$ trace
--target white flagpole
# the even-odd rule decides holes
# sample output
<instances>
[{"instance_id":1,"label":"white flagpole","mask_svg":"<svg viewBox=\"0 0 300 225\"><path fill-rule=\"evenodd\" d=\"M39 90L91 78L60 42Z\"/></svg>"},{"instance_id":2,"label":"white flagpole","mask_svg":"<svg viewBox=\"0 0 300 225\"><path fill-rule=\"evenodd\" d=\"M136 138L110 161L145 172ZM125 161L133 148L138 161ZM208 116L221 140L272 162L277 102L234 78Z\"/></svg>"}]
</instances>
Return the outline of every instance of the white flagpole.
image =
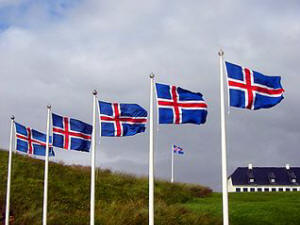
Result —
<instances>
[{"instance_id":1,"label":"white flagpole","mask_svg":"<svg viewBox=\"0 0 300 225\"><path fill-rule=\"evenodd\" d=\"M91 149L91 184L90 203L90 225L94 225L95 217L95 161L96 151L95 153L96 147L96 113L97 95L97 91L95 90L91 93L93 93L93 128L92 132Z\"/></svg>"},{"instance_id":2,"label":"white flagpole","mask_svg":"<svg viewBox=\"0 0 300 225\"><path fill-rule=\"evenodd\" d=\"M229 225L228 200L228 194L227 167L226 146L226 131L225 110L224 89L224 74L223 70L224 66L223 57L224 53L221 49L218 53L219 57L220 69L220 84L221 110L221 132L222 162L222 187L223 207L223 225Z\"/></svg>"},{"instance_id":3,"label":"white flagpole","mask_svg":"<svg viewBox=\"0 0 300 225\"><path fill-rule=\"evenodd\" d=\"M174 181L174 157L173 146L171 146L172 161L172 163L171 170L172 168L171 177L171 183L175 182Z\"/></svg>"},{"instance_id":4,"label":"white flagpole","mask_svg":"<svg viewBox=\"0 0 300 225\"><path fill-rule=\"evenodd\" d=\"M50 119L51 109L51 105L48 105L47 108L47 123L46 130L47 128L46 135L46 143L45 156L45 160L44 179L44 191L43 208L43 225L47 225L47 210L48 192L48 171L49 153L49 144L50 126Z\"/></svg>"},{"instance_id":5,"label":"white flagpole","mask_svg":"<svg viewBox=\"0 0 300 225\"><path fill-rule=\"evenodd\" d=\"M150 75L151 86L150 89L150 106L149 125L150 138L149 143L149 225L154 225L154 133L153 135L154 130L153 123L154 125L153 108L153 99L154 79L154 75L152 72Z\"/></svg>"},{"instance_id":6,"label":"white flagpole","mask_svg":"<svg viewBox=\"0 0 300 225\"><path fill-rule=\"evenodd\" d=\"M8 167L7 185L6 206L5 221L5 225L9 225L9 219L10 213L9 215L10 205L10 198L11 180L11 173L12 155L13 142L13 138L14 120L15 118L12 114L11 118L11 122L10 139L9 150Z\"/></svg>"}]
</instances>

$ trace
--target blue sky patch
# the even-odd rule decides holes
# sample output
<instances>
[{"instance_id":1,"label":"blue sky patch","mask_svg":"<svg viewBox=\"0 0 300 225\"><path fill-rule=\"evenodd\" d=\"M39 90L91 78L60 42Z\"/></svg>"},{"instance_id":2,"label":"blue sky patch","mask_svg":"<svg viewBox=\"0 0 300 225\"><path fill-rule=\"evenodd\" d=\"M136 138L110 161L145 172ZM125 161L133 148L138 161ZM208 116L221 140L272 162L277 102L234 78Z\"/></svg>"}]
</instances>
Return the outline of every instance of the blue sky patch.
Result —
<instances>
[{"instance_id":1,"label":"blue sky patch","mask_svg":"<svg viewBox=\"0 0 300 225\"><path fill-rule=\"evenodd\" d=\"M40 24L40 23L52 21L53 22L61 20L65 17L67 11L77 6L82 0L25 0L18 4L7 5L3 7L0 7L0 31L6 29L11 26L16 26L27 27L35 24L35 22Z\"/></svg>"}]
</instances>

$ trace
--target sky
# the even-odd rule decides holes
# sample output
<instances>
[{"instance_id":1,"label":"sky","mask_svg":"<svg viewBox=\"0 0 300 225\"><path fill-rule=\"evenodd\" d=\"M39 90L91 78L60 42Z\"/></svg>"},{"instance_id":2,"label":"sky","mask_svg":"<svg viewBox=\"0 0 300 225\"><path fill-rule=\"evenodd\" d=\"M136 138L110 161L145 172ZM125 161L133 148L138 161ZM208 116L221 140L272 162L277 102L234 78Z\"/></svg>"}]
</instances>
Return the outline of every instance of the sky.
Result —
<instances>
[{"instance_id":1,"label":"sky","mask_svg":"<svg viewBox=\"0 0 300 225\"><path fill-rule=\"evenodd\" d=\"M300 130L299 125L299 74L298 69L300 54L300 2L295 0L283 1L250 1L224 0L198 1L160 0L144 1L133 0L115 1L86 0L0 0L0 124L0 148L8 149L9 144L10 116L14 114L18 123L46 132L47 104L51 104L53 112L92 123L92 90L97 89L99 99L109 102L137 103L149 111L150 79L149 74L154 73L156 82L175 85L193 91L202 93L208 105L208 113L207 122L202 125L155 125L155 178L170 180L171 170L171 145L175 144L184 148L186 155L175 157L175 181L206 185L217 191L221 191L221 154L219 68L218 50L223 48L225 60L244 66L268 75L280 75L285 92L283 101L273 108L254 111L232 108L226 115L228 176L238 167L244 167L251 163L255 166L284 166L287 162L292 166L300 166L299 155ZM98 167L144 176L148 175L149 130L132 137L123 138L99 137L99 125L97 124L97 140L96 161ZM70 164L90 165L90 154L75 151L67 152L61 149L55 149L56 157L52 161Z\"/></svg>"}]
</instances>

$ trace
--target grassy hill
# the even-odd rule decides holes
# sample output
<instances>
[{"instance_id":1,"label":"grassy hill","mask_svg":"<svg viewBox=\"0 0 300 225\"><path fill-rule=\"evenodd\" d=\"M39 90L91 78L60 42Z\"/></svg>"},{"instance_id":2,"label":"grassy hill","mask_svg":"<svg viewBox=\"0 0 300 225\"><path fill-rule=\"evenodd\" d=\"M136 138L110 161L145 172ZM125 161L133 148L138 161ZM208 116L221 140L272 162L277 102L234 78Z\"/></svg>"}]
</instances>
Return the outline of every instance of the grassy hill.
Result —
<instances>
[{"instance_id":1,"label":"grassy hill","mask_svg":"<svg viewBox=\"0 0 300 225\"><path fill-rule=\"evenodd\" d=\"M128 225L147 224L148 216L148 182L147 178L137 178L133 176L124 174L114 173L108 170L98 170L96 180L96 224L107 225ZM54 163L49 163L49 188L48 211L48 225L82 225L89 224L90 190L90 168L78 166L66 166ZM15 219L15 224L21 225L40 225L42 216L44 163L45 162L17 154L13 154L12 177L11 202L11 209ZM208 195L212 191L206 187L191 185L177 184L173 185L168 182L158 180L155 184L155 194L156 206L155 210L156 216L155 220L156 224L199 224L203 217L192 211L181 205L196 198ZM6 188L7 164L7 152L0 151L0 210L4 211Z\"/></svg>"},{"instance_id":2,"label":"grassy hill","mask_svg":"<svg viewBox=\"0 0 300 225\"><path fill-rule=\"evenodd\" d=\"M129 175L112 172L108 170L98 170L96 180L96 225L144 225L148 223L148 178L139 178ZM221 194L212 192L209 188L195 185L181 184L174 184L164 181L155 181L155 225L222 225L222 205ZM61 164L49 163L49 170L48 225L89 225L89 212L90 168L77 166L65 166ZM231 225L300 225L300 193L234 193L229 196L230 202L230 215ZM14 153L12 173L11 208L14 219L14 224L21 225L40 225L42 221L43 179L44 162ZM0 211L4 212L6 188L7 164L7 152L0 151Z\"/></svg>"}]
</instances>

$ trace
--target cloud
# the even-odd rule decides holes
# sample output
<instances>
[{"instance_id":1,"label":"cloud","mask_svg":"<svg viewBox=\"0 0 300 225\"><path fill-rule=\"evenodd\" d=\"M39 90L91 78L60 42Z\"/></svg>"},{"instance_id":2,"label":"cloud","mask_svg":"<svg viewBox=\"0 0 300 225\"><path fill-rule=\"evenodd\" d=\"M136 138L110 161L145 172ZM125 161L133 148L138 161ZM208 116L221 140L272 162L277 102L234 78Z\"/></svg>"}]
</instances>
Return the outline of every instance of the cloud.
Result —
<instances>
[{"instance_id":1,"label":"cloud","mask_svg":"<svg viewBox=\"0 0 300 225\"><path fill-rule=\"evenodd\" d=\"M219 96L219 72L217 51L222 47L225 52L225 59L269 75L282 75L282 83L286 90L285 99L273 109L257 111L237 110L233 108L227 118L228 144L228 173L232 172L237 166L244 166L251 162L256 166L281 166L288 162L295 166L299 135L297 123L298 117L298 70L300 21L298 11L300 3L291 0L288 4L254 1L250 2L220 1L203 2L195 1L123 1L115 2L111 1L85 0L72 4L68 1L15 1L10 3L9 9L7 1L0 2L0 11L6 12L2 18L6 25L0 34L0 67L1 81L0 86L1 120L0 146L7 149L9 137L9 114L15 114L18 122L45 132L46 126L46 105L51 103L55 112L77 118L92 123L92 97L91 92L95 87L99 93L99 98L108 101L135 103L149 109L149 73L154 72L158 82L178 85L184 88L203 93L208 105L208 122L201 126L160 126L156 136L155 160L157 177L170 178L170 146L175 143L185 148L186 155L176 159L176 180L185 182L200 183L220 191L221 181L221 168ZM148 156L148 129L145 134L127 138L100 138L97 145L97 165L132 173L147 174ZM89 164L89 155L64 151L57 149L57 160L63 160L67 163Z\"/></svg>"},{"instance_id":2,"label":"cloud","mask_svg":"<svg viewBox=\"0 0 300 225\"><path fill-rule=\"evenodd\" d=\"M23 1L21 0L0 0L0 6L3 7L7 6L11 6L14 5L12 6L18 5Z\"/></svg>"}]
</instances>

